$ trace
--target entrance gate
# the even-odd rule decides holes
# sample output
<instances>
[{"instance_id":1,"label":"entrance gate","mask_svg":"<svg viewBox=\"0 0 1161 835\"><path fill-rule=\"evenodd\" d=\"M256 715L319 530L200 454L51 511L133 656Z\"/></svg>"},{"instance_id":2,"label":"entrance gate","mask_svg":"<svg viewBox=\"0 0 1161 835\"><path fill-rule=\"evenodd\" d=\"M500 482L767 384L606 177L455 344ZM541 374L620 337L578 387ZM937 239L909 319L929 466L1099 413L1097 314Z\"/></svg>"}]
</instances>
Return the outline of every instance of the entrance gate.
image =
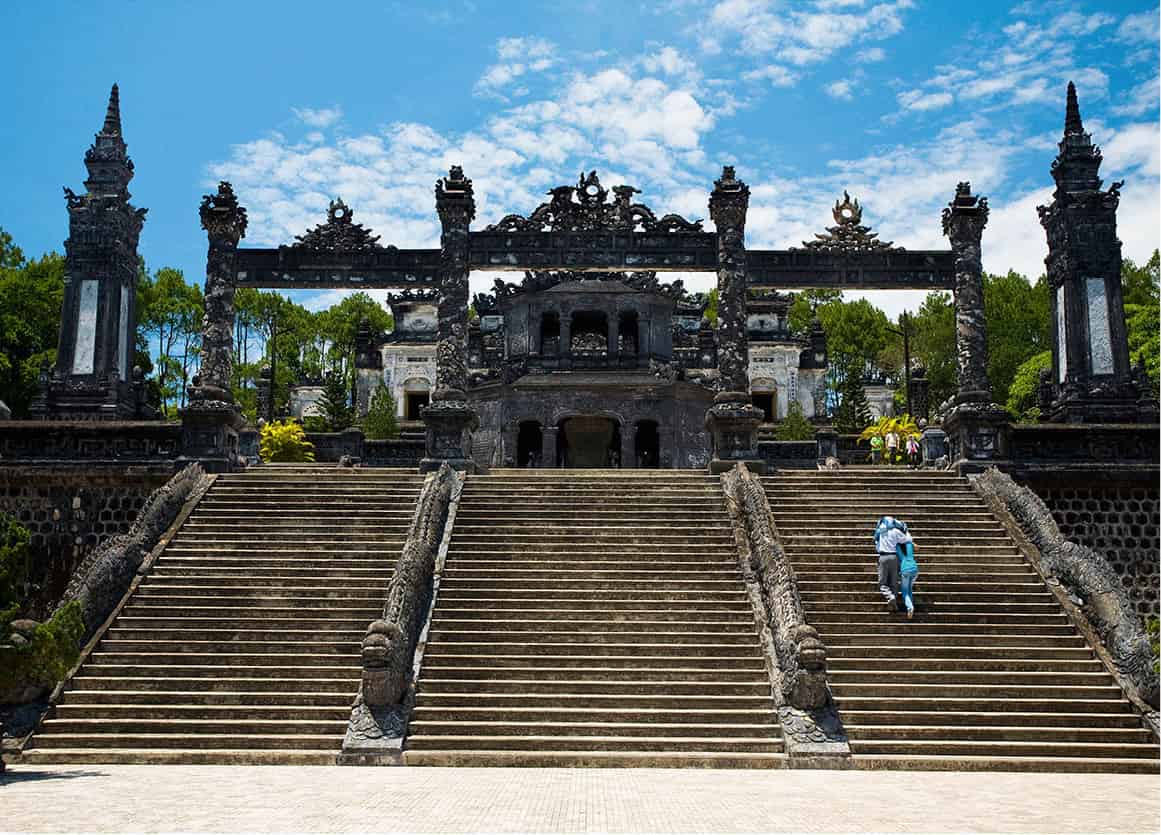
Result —
<instances>
[{"instance_id":1,"label":"entrance gate","mask_svg":"<svg viewBox=\"0 0 1161 835\"><path fill-rule=\"evenodd\" d=\"M326 222L298 237L295 243L271 249L239 248L247 218L228 182L203 199L200 218L209 238L201 367L185 417L187 456L228 467L236 444L237 410L230 393L235 288L240 286L285 289L435 289L439 295L439 334L436 388L424 412L429 428L429 456L434 460L467 460L458 437L474 420L464 392L467 384L466 349L470 270L499 271L716 271L719 297L718 354L722 382L739 403L749 404L746 299L748 288L945 289L955 292L960 403L988 403L980 241L988 216L987 200L972 195L968 183L961 183L942 218L951 250L909 251L882 241L863 223L861 206L846 194L833 208L834 225L800 248L784 250L747 250L743 239L750 190L728 165L715 183L707 204L716 232L672 213L659 217L646 205L632 201L638 189L622 184L607 191L594 171L582 176L577 185L553 188L549 200L526 216L510 215L479 231L469 230L475 215L474 186L457 165L435 185L435 202L442 229L439 249L401 249L384 243L353 219L353 211L340 200L331 201Z\"/></svg>"}]
</instances>

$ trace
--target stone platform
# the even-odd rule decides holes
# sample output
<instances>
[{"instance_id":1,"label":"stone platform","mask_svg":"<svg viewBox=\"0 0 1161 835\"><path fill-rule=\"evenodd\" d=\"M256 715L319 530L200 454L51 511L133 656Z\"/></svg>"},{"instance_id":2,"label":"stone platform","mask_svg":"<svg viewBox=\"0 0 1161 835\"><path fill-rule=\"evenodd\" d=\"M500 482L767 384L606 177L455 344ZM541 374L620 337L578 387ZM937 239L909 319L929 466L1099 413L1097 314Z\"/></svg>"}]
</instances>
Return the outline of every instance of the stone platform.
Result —
<instances>
[{"instance_id":1,"label":"stone platform","mask_svg":"<svg viewBox=\"0 0 1161 835\"><path fill-rule=\"evenodd\" d=\"M0 777L2 829L28 832L91 831L275 832L279 831L548 832L1095 832L1158 831L1158 781L1151 775L694 770L616 769L355 769L339 767L165 766L16 766Z\"/></svg>"}]
</instances>

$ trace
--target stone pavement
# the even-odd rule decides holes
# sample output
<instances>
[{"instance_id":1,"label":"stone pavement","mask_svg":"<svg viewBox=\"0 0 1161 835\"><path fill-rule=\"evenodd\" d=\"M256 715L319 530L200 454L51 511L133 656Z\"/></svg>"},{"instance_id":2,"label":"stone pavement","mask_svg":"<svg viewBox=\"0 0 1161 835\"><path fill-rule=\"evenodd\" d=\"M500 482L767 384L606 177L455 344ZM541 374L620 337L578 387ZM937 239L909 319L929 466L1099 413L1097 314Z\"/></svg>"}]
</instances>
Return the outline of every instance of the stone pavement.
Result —
<instances>
[{"instance_id":1,"label":"stone pavement","mask_svg":"<svg viewBox=\"0 0 1161 835\"><path fill-rule=\"evenodd\" d=\"M1155 832L1159 830L1159 784L1156 775L799 771L381 768L260 766L12 766L0 779L0 831L103 831L274 832L278 831L541 832L813 832L834 831L929 832Z\"/></svg>"}]
</instances>

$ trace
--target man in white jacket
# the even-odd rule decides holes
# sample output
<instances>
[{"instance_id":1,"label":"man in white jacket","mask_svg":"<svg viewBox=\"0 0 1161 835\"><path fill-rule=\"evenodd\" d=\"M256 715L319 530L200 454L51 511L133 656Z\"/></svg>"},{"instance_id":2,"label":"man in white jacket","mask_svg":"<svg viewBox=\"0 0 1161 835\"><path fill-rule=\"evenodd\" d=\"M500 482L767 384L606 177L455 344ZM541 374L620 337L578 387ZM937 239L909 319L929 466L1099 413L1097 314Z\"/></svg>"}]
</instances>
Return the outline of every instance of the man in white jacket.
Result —
<instances>
[{"instance_id":1,"label":"man in white jacket","mask_svg":"<svg viewBox=\"0 0 1161 835\"><path fill-rule=\"evenodd\" d=\"M891 516L883 516L875 529L874 539L878 560L878 581L879 589L892 612L897 610L897 596L900 584L899 562L896 550L898 544L912 541L905 523Z\"/></svg>"}]
</instances>

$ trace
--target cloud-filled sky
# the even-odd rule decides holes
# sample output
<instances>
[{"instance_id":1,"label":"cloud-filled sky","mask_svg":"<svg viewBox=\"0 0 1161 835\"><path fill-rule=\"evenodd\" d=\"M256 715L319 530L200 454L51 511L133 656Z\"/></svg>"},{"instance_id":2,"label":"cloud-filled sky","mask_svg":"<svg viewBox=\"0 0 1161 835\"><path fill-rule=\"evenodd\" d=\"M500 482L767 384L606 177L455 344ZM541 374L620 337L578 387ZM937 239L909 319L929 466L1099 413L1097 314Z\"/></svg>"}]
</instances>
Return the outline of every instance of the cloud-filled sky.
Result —
<instances>
[{"instance_id":1,"label":"cloud-filled sky","mask_svg":"<svg viewBox=\"0 0 1161 835\"><path fill-rule=\"evenodd\" d=\"M1062 130L1065 84L1075 79L1086 124L1105 153L1104 179L1125 179L1118 227L1128 257L1143 261L1159 243L1159 183L1158 5L1145 2L874 0L675 0L631 6L620 0L544 4L453 0L418 3L243 3L206 0L197 4L6 3L0 27L11 33L0 59L9 86L0 131L6 187L0 194L0 223L31 256L60 247L68 229L60 187L83 181L82 155L100 124L110 83L120 82L125 136L136 164L135 203L150 208L140 248L150 267L177 266L192 278L204 275L205 238L197 223L197 202L220 179L230 179L251 217L246 245L284 244L322 220L328 200L340 195L387 244L434 247L439 239L432 185L451 163L461 164L477 186L477 229L509 212L531 212L552 186L574 183L579 171L597 169L604 184L631 183L654 210L706 219L708 193L723 164L733 164L752 190L746 242L754 248L796 246L830 223L829 207L845 188L862 201L866 221L884 238L911 249L944 248L938 214L962 179L990 198L993 213L983 241L986 269L1041 274L1047 246L1034 209L1051 198L1050 166ZM920 301L922 293L873 293L870 298L893 314ZM305 294L299 300L318 307L334 297ZM712 275L687 279L693 290L711 286ZM472 276L479 290L491 277Z\"/></svg>"}]
</instances>

